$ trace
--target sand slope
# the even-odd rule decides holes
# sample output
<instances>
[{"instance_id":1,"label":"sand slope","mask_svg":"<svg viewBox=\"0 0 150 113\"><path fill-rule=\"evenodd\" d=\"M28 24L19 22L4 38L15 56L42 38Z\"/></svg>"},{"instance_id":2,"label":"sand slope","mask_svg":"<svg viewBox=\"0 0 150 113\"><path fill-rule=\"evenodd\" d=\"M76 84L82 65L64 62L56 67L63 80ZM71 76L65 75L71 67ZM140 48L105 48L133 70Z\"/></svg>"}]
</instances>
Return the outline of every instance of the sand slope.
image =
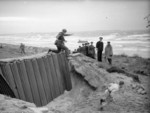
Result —
<instances>
[{"instance_id":1,"label":"sand slope","mask_svg":"<svg viewBox=\"0 0 150 113\"><path fill-rule=\"evenodd\" d=\"M10 58L14 58L18 57L27 56L35 54L44 52L48 51L48 48L42 48L36 47L26 46L25 49L26 54L21 54L21 52L19 48L19 45L5 44L0 44L1 45L3 46L1 47L0 48L0 59Z\"/></svg>"}]
</instances>

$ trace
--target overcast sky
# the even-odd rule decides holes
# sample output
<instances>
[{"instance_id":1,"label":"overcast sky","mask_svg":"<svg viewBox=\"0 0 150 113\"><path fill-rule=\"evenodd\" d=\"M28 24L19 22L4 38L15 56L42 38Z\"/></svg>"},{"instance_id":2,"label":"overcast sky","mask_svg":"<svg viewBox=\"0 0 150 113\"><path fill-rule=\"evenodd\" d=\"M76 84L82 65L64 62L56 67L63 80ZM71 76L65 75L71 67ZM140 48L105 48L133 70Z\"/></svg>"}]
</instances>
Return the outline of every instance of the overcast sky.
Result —
<instances>
[{"instance_id":1,"label":"overcast sky","mask_svg":"<svg viewBox=\"0 0 150 113\"><path fill-rule=\"evenodd\" d=\"M147 25L147 21L143 19L146 16L150 13L150 1L148 0L114 0L116 1L108 0L97 0L91 1L93 0L74 0L70 1L66 0L52 1L35 1L37 0L29 1L30 0L23 1L25 0L17 1L10 1L4 0L6 1L0 1L0 33L15 33L38 32L52 32L59 31L63 28L69 29L67 30L74 32L72 31L106 30L132 30L147 29L146 27Z\"/></svg>"}]
</instances>

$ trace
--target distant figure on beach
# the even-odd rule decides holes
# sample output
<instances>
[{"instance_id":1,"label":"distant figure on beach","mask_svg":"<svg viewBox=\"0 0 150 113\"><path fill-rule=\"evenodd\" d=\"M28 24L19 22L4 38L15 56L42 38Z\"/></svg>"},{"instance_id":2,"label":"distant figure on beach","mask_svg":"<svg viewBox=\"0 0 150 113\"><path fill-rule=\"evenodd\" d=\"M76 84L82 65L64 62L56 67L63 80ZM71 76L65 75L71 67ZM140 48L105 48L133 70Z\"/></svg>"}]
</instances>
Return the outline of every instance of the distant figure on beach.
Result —
<instances>
[{"instance_id":1,"label":"distant figure on beach","mask_svg":"<svg viewBox=\"0 0 150 113\"><path fill-rule=\"evenodd\" d=\"M92 41L90 46L89 44L88 51L89 57L93 58L94 60L95 58L95 46L94 48L93 43Z\"/></svg>"},{"instance_id":2,"label":"distant figure on beach","mask_svg":"<svg viewBox=\"0 0 150 113\"><path fill-rule=\"evenodd\" d=\"M67 34L66 35L67 31L66 29L62 29L62 31L58 33L58 36L57 34L55 44L58 50L58 53L64 50L65 50L65 51L68 56L69 52L69 49L65 46L65 42L67 42L64 37L65 36L69 36L73 34Z\"/></svg>"},{"instance_id":3,"label":"distant figure on beach","mask_svg":"<svg viewBox=\"0 0 150 113\"><path fill-rule=\"evenodd\" d=\"M96 43L97 53L97 58L99 62L102 62L102 58L103 46L103 42L102 41L103 37L99 37L99 41Z\"/></svg>"},{"instance_id":4,"label":"distant figure on beach","mask_svg":"<svg viewBox=\"0 0 150 113\"><path fill-rule=\"evenodd\" d=\"M21 54L25 54L25 46L22 42L20 45L20 48Z\"/></svg>"},{"instance_id":5,"label":"distant figure on beach","mask_svg":"<svg viewBox=\"0 0 150 113\"><path fill-rule=\"evenodd\" d=\"M108 62L111 66L112 62L113 50L113 49L110 43L111 42L107 42L107 46L105 48L105 56L106 62L108 59Z\"/></svg>"}]
</instances>

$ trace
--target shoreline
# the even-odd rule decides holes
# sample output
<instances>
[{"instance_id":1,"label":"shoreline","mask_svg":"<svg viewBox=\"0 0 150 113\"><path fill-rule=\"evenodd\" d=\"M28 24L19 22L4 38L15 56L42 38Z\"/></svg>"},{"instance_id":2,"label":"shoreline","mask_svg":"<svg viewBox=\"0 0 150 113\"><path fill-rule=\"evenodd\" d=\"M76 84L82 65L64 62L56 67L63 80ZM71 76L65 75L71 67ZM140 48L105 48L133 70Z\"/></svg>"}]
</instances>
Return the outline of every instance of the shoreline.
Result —
<instances>
[{"instance_id":1,"label":"shoreline","mask_svg":"<svg viewBox=\"0 0 150 113\"><path fill-rule=\"evenodd\" d=\"M31 46L26 46L26 48L27 54L25 56L28 55L26 56L34 54L48 51L48 49L55 49L53 48L45 47ZM3 47L7 47L13 50L15 49L14 53L16 53L20 56L24 56L22 55L17 53L19 53L19 46L21 45L16 44L2 43L0 43L0 52L2 55L2 53L7 51L8 50L4 51L1 50L5 48ZM123 52L124 53L116 54L112 55L115 57L117 56L130 57L134 57L132 58L136 57L137 59L137 57L145 59L150 59L150 55L149 57L143 57L137 54L129 55L128 54ZM0 56L0 60L1 59L7 58L7 55L2 58L1 58L1 54ZM10 54L13 53L11 50ZM8 57L9 55L12 59L13 57L12 55L12 58L9 54Z\"/></svg>"},{"instance_id":2,"label":"shoreline","mask_svg":"<svg viewBox=\"0 0 150 113\"><path fill-rule=\"evenodd\" d=\"M124 31L111 31L113 32L106 31L108 32L100 31L84 31L86 32L82 32L76 33L78 32L73 32L73 35L65 38L67 41L68 42L64 44L72 51L73 51L83 44L82 43L78 43L78 40L86 40L89 42L93 42L93 44L95 47L99 36L101 36L105 39L103 39L104 45L105 47L107 45L107 41L110 41L112 45L114 52L114 54L118 55L122 54L126 54L129 56L135 56L136 54L144 58L150 58L150 43L149 41L150 37L150 33L148 32L145 33L144 31L134 31L136 32L130 31L132 32ZM25 45L39 47L45 47L57 49L56 48L55 44L54 46L55 39L56 41L56 36L58 32L52 33L51 32L47 33L42 33L38 32L36 33L28 33L9 35L0 36L1 42L3 43L7 43L19 45L20 43L24 43Z\"/></svg>"}]
</instances>

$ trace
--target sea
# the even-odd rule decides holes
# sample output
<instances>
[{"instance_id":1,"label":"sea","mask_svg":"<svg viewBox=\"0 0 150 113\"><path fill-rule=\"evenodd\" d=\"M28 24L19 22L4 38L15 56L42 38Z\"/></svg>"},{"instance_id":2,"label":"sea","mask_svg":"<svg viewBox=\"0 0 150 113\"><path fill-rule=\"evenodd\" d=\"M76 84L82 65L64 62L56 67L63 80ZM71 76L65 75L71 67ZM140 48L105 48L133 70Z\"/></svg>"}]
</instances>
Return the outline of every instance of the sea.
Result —
<instances>
[{"instance_id":1,"label":"sea","mask_svg":"<svg viewBox=\"0 0 150 113\"><path fill-rule=\"evenodd\" d=\"M121 31L115 30L117 31L96 30L98 31L91 31L71 32L67 32L73 35L70 36L66 36L65 38L67 42L64 44L72 51L73 51L83 44L78 42L80 41L78 40L83 41L93 42L95 47L96 46L96 42L99 41L99 37L103 37L104 47L106 46L108 41L110 41L113 48L113 53L117 55L121 54L131 56L139 56L145 58L150 58L150 31L148 30L125 31ZM0 34L0 43L4 43L11 44L20 45L20 43L23 43L28 46L45 47L56 49L56 47L54 44L54 43L56 39L56 35L59 33L57 32L53 32L49 33L27 33L7 34Z\"/></svg>"}]
</instances>

